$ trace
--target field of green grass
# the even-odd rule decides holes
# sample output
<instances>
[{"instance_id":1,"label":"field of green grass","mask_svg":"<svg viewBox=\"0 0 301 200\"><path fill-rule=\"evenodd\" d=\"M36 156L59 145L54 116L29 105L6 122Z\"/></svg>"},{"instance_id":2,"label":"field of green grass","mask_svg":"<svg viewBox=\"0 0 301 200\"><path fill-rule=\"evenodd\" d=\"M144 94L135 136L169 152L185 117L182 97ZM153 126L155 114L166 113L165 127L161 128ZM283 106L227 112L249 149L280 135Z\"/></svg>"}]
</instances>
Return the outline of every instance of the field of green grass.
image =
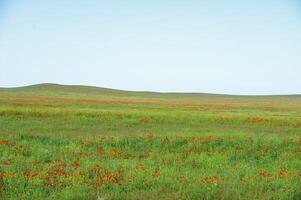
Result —
<instances>
[{"instance_id":1,"label":"field of green grass","mask_svg":"<svg viewBox=\"0 0 301 200\"><path fill-rule=\"evenodd\" d=\"M51 84L42 84L31 86L7 89L0 89L0 199L94 199L232 199L301 199L301 96L234 96L226 95L131 92L84 86L67 86Z\"/></svg>"}]
</instances>

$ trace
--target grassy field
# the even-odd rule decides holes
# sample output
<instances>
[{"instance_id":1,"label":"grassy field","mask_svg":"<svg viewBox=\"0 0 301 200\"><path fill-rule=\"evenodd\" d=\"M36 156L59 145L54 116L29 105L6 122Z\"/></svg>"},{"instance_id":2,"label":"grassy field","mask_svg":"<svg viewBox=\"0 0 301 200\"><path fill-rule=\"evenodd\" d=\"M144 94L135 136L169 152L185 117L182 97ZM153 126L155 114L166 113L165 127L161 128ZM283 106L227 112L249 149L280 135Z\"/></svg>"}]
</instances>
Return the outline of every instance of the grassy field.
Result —
<instances>
[{"instance_id":1,"label":"grassy field","mask_svg":"<svg viewBox=\"0 0 301 200\"><path fill-rule=\"evenodd\" d=\"M110 199L287 199L301 199L301 96L271 96L259 97L198 94L155 93L145 92L130 92L82 86L65 86L50 84L42 84L28 87L9 89L0 88L0 199L95 199L99 198Z\"/></svg>"}]
</instances>

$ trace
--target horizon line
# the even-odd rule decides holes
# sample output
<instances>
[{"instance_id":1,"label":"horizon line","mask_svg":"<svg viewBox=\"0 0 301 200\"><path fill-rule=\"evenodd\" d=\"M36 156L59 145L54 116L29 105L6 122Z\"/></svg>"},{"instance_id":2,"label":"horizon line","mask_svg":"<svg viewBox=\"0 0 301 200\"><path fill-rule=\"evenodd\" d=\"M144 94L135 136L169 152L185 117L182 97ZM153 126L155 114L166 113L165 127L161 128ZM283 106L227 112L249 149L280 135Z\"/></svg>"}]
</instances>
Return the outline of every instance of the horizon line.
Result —
<instances>
[{"instance_id":1,"label":"horizon line","mask_svg":"<svg viewBox=\"0 0 301 200\"><path fill-rule=\"evenodd\" d=\"M45 82L47 83L38 83L21 86L7 87L0 87L0 89L17 89L35 86L52 86L58 86L77 87L89 87L101 89L116 90L114 91L127 92L144 93L148 93L167 94L177 94L190 95L203 95L201 94L212 95L231 96L253 97L263 97L284 96L301 96L301 94L296 93L290 94L240 94L220 93L200 92L185 92L179 91L175 92L171 91L164 91L144 90L130 90L115 88L104 87L100 86L90 85L67 84L55 83Z\"/></svg>"}]
</instances>

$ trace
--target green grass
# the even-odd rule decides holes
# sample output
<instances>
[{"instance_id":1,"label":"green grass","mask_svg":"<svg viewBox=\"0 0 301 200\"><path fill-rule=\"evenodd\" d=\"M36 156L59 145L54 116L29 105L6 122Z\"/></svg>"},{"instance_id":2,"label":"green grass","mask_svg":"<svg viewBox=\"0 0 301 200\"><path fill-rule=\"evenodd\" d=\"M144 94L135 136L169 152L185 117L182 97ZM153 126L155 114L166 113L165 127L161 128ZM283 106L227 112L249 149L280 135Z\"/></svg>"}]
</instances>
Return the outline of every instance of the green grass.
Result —
<instances>
[{"instance_id":1,"label":"green grass","mask_svg":"<svg viewBox=\"0 0 301 200\"><path fill-rule=\"evenodd\" d=\"M301 199L301 96L240 96L222 95L133 92L82 86L68 86L49 84L43 84L27 87L8 89L0 88L0 199L95 199L102 197L109 199Z\"/></svg>"}]
</instances>

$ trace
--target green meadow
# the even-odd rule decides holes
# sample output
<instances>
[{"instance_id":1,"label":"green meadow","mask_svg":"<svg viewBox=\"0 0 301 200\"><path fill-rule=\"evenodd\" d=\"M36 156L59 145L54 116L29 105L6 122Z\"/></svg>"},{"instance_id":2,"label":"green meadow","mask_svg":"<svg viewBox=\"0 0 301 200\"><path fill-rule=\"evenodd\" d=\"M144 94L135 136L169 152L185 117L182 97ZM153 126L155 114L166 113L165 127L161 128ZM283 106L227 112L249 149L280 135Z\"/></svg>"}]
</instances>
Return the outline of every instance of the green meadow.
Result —
<instances>
[{"instance_id":1,"label":"green meadow","mask_svg":"<svg viewBox=\"0 0 301 200\"><path fill-rule=\"evenodd\" d=\"M84 86L67 86L51 84L41 84L18 88L0 89L0 199L94 199L229 199L233 200L244 199L301 199L301 96L241 96L183 93L131 92Z\"/></svg>"}]
</instances>

